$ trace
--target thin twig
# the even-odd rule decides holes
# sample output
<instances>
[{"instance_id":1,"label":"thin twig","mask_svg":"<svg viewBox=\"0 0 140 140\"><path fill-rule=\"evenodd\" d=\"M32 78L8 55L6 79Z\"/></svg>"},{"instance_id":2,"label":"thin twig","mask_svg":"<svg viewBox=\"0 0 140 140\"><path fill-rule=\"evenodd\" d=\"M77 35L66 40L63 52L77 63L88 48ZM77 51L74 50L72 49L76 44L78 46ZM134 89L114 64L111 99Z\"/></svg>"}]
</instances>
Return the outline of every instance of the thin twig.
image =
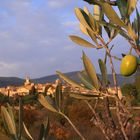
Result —
<instances>
[{"instance_id":1,"label":"thin twig","mask_svg":"<svg viewBox=\"0 0 140 140\"><path fill-rule=\"evenodd\" d=\"M128 138L125 131L124 126L122 122L122 120L119 113L120 112L119 109L119 103L117 102L116 101L117 105L117 114L116 112L118 119L119 123L121 128L121 130L125 139L126 140L128 140Z\"/></svg>"},{"instance_id":2,"label":"thin twig","mask_svg":"<svg viewBox=\"0 0 140 140\"><path fill-rule=\"evenodd\" d=\"M134 49L138 56L140 56L140 51L137 46L135 42L136 41L130 40L129 39L129 43L130 43L132 48Z\"/></svg>"},{"instance_id":3,"label":"thin twig","mask_svg":"<svg viewBox=\"0 0 140 140\"><path fill-rule=\"evenodd\" d=\"M79 136L82 140L86 140L84 137L76 127L72 122L66 115L61 112L58 113L61 115L68 121L75 131Z\"/></svg>"},{"instance_id":4,"label":"thin twig","mask_svg":"<svg viewBox=\"0 0 140 140\"><path fill-rule=\"evenodd\" d=\"M98 102L98 100L96 100L94 106L93 110L94 109L95 110L97 106Z\"/></svg>"},{"instance_id":5,"label":"thin twig","mask_svg":"<svg viewBox=\"0 0 140 140\"><path fill-rule=\"evenodd\" d=\"M111 68L112 72L114 85L116 93L116 97L118 97L118 93L117 82L116 74L114 66L111 55L110 56L110 51L108 47L108 45L107 47L103 39L101 39L103 38L99 36L100 41L101 41L104 46L104 48L105 48L109 58ZM120 100L116 100L117 111L117 115L118 119L121 129L123 135L125 139L126 140L128 140L128 138L124 129L124 128L119 112L119 102L118 101Z\"/></svg>"},{"instance_id":6,"label":"thin twig","mask_svg":"<svg viewBox=\"0 0 140 140\"><path fill-rule=\"evenodd\" d=\"M87 100L84 100L84 101L88 106L92 112L94 116L95 120L96 119L98 126L104 135L107 140L111 140L110 139L107 134L106 132L104 123L100 120L100 118L97 114L93 108Z\"/></svg>"}]
</instances>

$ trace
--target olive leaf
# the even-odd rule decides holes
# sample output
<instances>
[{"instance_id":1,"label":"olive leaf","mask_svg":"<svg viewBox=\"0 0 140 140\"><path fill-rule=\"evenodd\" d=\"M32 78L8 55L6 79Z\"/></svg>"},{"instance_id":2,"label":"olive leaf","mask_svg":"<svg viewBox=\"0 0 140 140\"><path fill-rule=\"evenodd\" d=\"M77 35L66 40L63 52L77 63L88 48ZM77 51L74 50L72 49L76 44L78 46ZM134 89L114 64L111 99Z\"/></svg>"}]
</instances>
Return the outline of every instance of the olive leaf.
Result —
<instances>
[{"instance_id":1,"label":"olive leaf","mask_svg":"<svg viewBox=\"0 0 140 140\"><path fill-rule=\"evenodd\" d=\"M16 136L16 128L9 113L5 107L3 106L1 106L1 111L3 119L5 122L8 129L9 133Z\"/></svg>"},{"instance_id":2,"label":"olive leaf","mask_svg":"<svg viewBox=\"0 0 140 140\"><path fill-rule=\"evenodd\" d=\"M111 23L115 24L121 27L124 27L125 29L125 24L120 18L110 4L106 3L107 2L102 2L101 6L103 11L104 11L105 15L107 16Z\"/></svg>"},{"instance_id":3,"label":"olive leaf","mask_svg":"<svg viewBox=\"0 0 140 140\"><path fill-rule=\"evenodd\" d=\"M127 34L127 32L123 30L119 27L114 25L115 24L104 22L106 21L100 21L99 23L105 27L110 27L107 29L111 28L115 30L117 31L115 32L117 32L126 39L130 40L131 39Z\"/></svg>"},{"instance_id":4,"label":"olive leaf","mask_svg":"<svg viewBox=\"0 0 140 140\"><path fill-rule=\"evenodd\" d=\"M93 15L94 19L99 21L100 19L100 7L98 5L94 5Z\"/></svg>"},{"instance_id":5,"label":"olive leaf","mask_svg":"<svg viewBox=\"0 0 140 140\"><path fill-rule=\"evenodd\" d=\"M70 97L71 97L82 100L92 100L96 98L99 98L101 96L98 94L91 94L93 95L89 94L82 94L70 93Z\"/></svg>"},{"instance_id":6,"label":"olive leaf","mask_svg":"<svg viewBox=\"0 0 140 140\"><path fill-rule=\"evenodd\" d=\"M81 46L89 48L98 48L96 46L81 38L77 36L72 35L70 36L69 36L72 41Z\"/></svg>"},{"instance_id":7,"label":"olive leaf","mask_svg":"<svg viewBox=\"0 0 140 140\"><path fill-rule=\"evenodd\" d=\"M100 58L98 61L100 69L101 72L103 85L105 86L109 83L108 82L107 69L105 64Z\"/></svg>"},{"instance_id":8,"label":"olive leaf","mask_svg":"<svg viewBox=\"0 0 140 140\"><path fill-rule=\"evenodd\" d=\"M136 32L134 33L138 33L138 29L137 20L136 17L132 23L132 29Z\"/></svg>"},{"instance_id":9,"label":"olive leaf","mask_svg":"<svg viewBox=\"0 0 140 140\"><path fill-rule=\"evenodd\" d=\"M117 0L117 5L121 14L122 18L125 19L127 14L127 1L123 0Z\"/></svg>"},{"instance_id":10,"label":"olive leaf","mask_svg":"<svg viewBox=\"0 0 140 140\"><path fill-rule=\"evenodd\" d=\"M129 17L133 12L136 7L137 1L138 0L128 0L127 4L128 2L127 9L128 7L127 12L127 16Z\"/></svg>"},{"instance_id":11,"label":"olive leaf","mask_svg":"<svg viewBox=\"0 0 140 140\"><path fill-rule=\"evenodd\" d=\"M84 25L80 23L79 28L80 26L80 29L82 32L83 33L88 36L89 36L87 30L87 29Z\"/></svg>"},{"instance_id":12,"label":"olive leaf","mask_svg":"<svg viewBox=\"0 0 140 140\"><path fill-rule=\"evenodd\" d=\"M130 23L129 23L127 27L127 30L130 37L135 40L138 38Z\"/></svg>"},{"instance_id":13,"label":"olive leaf","mask_svg":"<svg viewBox=\"0 0 140 140\"><path fill-rule=\"evenodd\" d=\"M137 23L137 27L138 37L137 41L136 41L138 46L139 46L140 38L140 25L139 27L140 23L140 16L137 8L136 7L136 11L137 21L136 19Z\"/></svg>"},{"instance_id":14,"label":"olive leaf","mask_svg":"<svg viewBox=\"0 0 140 140\"><path fill-rule=\"evenodd\" d=\"M39 136L39 140L46 140L47 137L49 132L50 127L49 118L47 116L47 121L45 123L41 124L40 132Z\"/></svg>"},{"instance_id":15,"label":"olive leaf","mask_svg":"<svg viewBox=\"0 0 140 140\"><path fill-rule=\"evenodd\" d=\"M78 83L69 78L65 75L62 73L58 71L55 72L59 75L60 79L61 78L68 83L74 87L77 87L82 88L82 86Z\"/></svg>"},{"instance_id":16,"label":"olive leaf","mask_svg":"<svg viewBox=\"0 0 140 140\"><path fill-rule=\"evenodd\" d=\"M84 8L84 12L88 15L89 15L89 11L87 7L85 5Z\"/></svg>"},{"instance_id":17,"label":"olive leaf","mask_svg":"<svg viewBox=\"0 0 140 140\"><path fill-rule=\"evenodd\" d=\"M83 70L79 73L83 76L81 77L85 77L83 78L87 80L85 81L88 81L91 85L92 83L92 82L90 78L85 70Z\"/></svg>"},{"instance_id":18,"label":"olive leaf","mask_svg":"<svg viewBox=\"0 0 140 140\"><path fill-rule=\"evenodd\" d=\"M87 89L92 89L90 90L95 89L93 85L83 76L81 72L79 74L78 72L78 77L79 77L81 81Z\"/></svg>"},{"instance_id":19,"label":"olive leaf","mask_svg":"<svg viewBox=\"0 0 140 140\"><path fill-rule=\"evenodd\" d=\"M88 58L84 52L83 53L83 58L82 56L84 66L87 73L92 82L93 86L97 89L99 89L99 85L98 80L95 69L89 58Z\"/></svg>"},{"instance_id":20,"label":"olive leaf","mask_svg":"<svg viewBox=\"0 0 140 140\"><path fill-rule=\"evenodd\" d=\"M98 26L99 28L99 26L97 22L94 18L92 14L89 13L89 21L92 28L93 29L88 29L94 31L96 35L98 34L99 30Z\"/></svg>"},{"instance_id":21,"label":"olive leaf","mask_svg":"<svg viewBox=\"0 0 140 140\"><path fill-rule=\"evenodd\" d=\"M91 27L89 21L88 15L81 9L79 8L75 8L75 13L81 24L83 24L86 28L91 29Z\"/></svg>"},{"instance_id":22,"label":"olive leaf","mask_svg":"<svg viewBox=\"0 0 140 140\"><path fill-rule=\"evenodd\" d=\"M57 112L57 111L50 101L49 101L41 94L38 95L38 100L40 103L42 105L49 110L53 112Z\"/></svg>"},{"instance_id":23,"label":"olive leaf","mask_svg":"<svg viewBox=\"0 0 140 140\"><path fill-rule=\"evenodd\" d=\"M22 132L23 128L23 103L22 98L19 98L19 123L18 136L19 140L21 137Z\"/></svg>"},{"instance_id":24,"label":"olive leaf","mask_svg":"<svg viewBox=\"0 0 140 140\"><path fill-rule=\"evenodd\" d=\"M23 123L23 127L28 137L32 140L34 140L27 128L24 122Z\"/></svg>"},{"instance_id":25,"label":"olive leaf","mask_svg":"<svg viewBox=\"0 0 140 140\"><path fill-rule=\"evenodd\" d=\"M61 110L62 98L62 85L63 84L59 83L56 88L55 95L55 102L58 109L59 110Z\"/></svg>"},{"instance_id":26,"label":"olive leaf","mask_svg":"<svg viewBox=\"0 0 140 140\"><path fill-rule=\"evenodd\" d=\"M6 122L4 117L2 113L1 112L1 117L3 124L5 133L9 134L7 133L9 133L9 130Z\"/></svg>"},{"instance_id":27,"label":"olive leaf","mask_svg":"<svg viewBox=\"0 0 140 140\"><path fill-rule=\"evenodd\" d=\"M44 132L44 138L45 140L48 135L50 127L50 122L48 117L47 120L44 124L45 129Z\"/></svg>"},{"instance_id":28,"label":"olive leaf","mask_svg":"<svg viewBox=\"0 0 140 140\"><path fill-rule=\"evenodd\" d=\"M16 129L15 119L12 106L9 105L11 104L7 103L7 110L10 116L14 126Z\"/></svg>"},{"instance_id":29,"label":"olive leaf","mask_svg":"<svg viewBox=\"0 0 140 140\"><path fill-rule=\"evenodd\" d=\"M93 16L93 18L97 21L101 20L102 16L101 18L102 15L101 14L100 6L96 5L94 5ZM102 34L101 33L101 30L102 28L98 22L95 22L96 26L97 29L96 29L98 33Z\"/></svg>"},{"instance_id":30,"label":"olive leaf","mask_svg":"<svg viewBox=\"0 0 140 140\"><path fill-rule=\"evenodd\" d=\"M92 31L87 29L87 32L90 37L96 44L97 46L98 44L95 32Z\"/></svg>"}]
</instances>

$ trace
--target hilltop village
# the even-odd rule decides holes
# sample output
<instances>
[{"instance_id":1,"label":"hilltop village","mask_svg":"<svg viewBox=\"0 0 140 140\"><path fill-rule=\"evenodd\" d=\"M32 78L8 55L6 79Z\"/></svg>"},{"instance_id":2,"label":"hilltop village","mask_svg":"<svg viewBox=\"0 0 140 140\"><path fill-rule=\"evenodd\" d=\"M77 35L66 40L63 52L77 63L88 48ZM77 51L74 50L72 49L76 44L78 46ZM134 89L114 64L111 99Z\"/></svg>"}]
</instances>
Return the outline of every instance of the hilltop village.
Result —
<instances>
[{"instance_id":1,"label":"hilltop village","mask_svg":"<svg viewBox=\"0 0 140 140\"><path fill-rule=\"evenodd\" d=\"M54 94L56 87L60 81L60 80L57 79L54 83L38 84L33 83L31 82L29 77L28 76L25 80L24 84L21 86L9 86L1 88L0 89L0 93L1 93L8 96L12 97L16 95L23 96L34 93L34 92L41 93L45 93L46 91L47 95L51 95Z\"/></svg>"},{"instance_id":2,"label":"hilltop village","mask_svg":"<svg viewBox=\"0 0 140 140\"><path fill-rule=\"evenodd\" d=\"M55 91L57 86L60 81L61 80L57 79L53 83L39 84L41 83L36 84L31 82L29 77L26 77L24 84L21 86L9 86L2 88L0 88L0 93L10 97L13 97L17 95L19 96L23 96L35 93L46 93L46 95L49 95L54 96ZM77 89L79 88L74 88L70 87L66 84L62 86L62 90L65 91L71 91L73 92L86 94L87 92L88 91L83 89L81 90ZM115 94L115 89L112 87L107 90L112 94ZM122 95L120 87L118 87L118 93L120 100L122 97Z\"/></svg>"}]
</instances>

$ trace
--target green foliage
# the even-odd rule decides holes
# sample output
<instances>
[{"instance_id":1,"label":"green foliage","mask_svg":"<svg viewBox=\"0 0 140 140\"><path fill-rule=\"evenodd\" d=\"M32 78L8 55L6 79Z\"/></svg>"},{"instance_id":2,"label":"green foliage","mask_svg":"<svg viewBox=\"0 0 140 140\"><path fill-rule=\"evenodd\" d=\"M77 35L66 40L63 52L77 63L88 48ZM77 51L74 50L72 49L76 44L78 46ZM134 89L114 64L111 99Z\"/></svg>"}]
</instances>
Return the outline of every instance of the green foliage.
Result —
<instances>
[{"instance_id":1,"label":"green foliage","mask_svg":"<svg viewBox=\"0 0 140 140\"><path fill-rule=\"evenodd\" d=\"M108 78L106 65L100 58L98 61L101 73L102 77L102 82L104 86L107 86L108 84Z\"/></svg>"},{"instance_id":2,"label":"green foliage","mask_svg":"<svg viewBox=\"0 0 140 140\"><path fill-rule=\"evenodd\" d=\"M4 106L1 107L1 111L3 123L5 128L5 133L8 134L9 137L13 140L34 140L27 128L24 122L23 121L23 106L22 101L23 100L19 99L19 113L18 111L19 116L18 123L17 123L15 118L16 114L15 114L12 106L8 104L7 105L6 107ZM49 119L46 120L48 121L44 124L41 125L43 125L43 129L40 129L40 134L41 132L39 139L40 140L46 140L49 130ZM24 131L28 137L27 139L24 133L23 133L23 129Z\"/></svg>"},{"instance_id":3,"label":"green foliage","mask_svg":"<svg viewBox=\"0 0 140 140\"><path fill-rule=\"evenodd\" d=\"M140 104L140 68L139 66L135 75L135 80L134 84L136 87L137 92L136 101L139 106Z\"/></svg>"},{"instance_id":4,"label":"green foliage","mask_svg":"<svg viewBox=\"0 0 140 140\"><path fill-rule=\"evenodd\" d=\"M41 104L42 105L49 110L53 112L57 113L56 105L54 103L53 99L50 99L52 98L48 96L47 98L47 96L45 97L41 94L38 95L38 100Z\"/></svg>"},{"instance_id":5,"label":"green foliage","mask_svg":"<svg viewBox=\"0 0 140 140\"><path fill-rule=\"evenodd\" d=\"M123 96L124 94L124 99L126 103L126 105L133 105L131 106L135 105L139 105L140 101L138 98L139 93L138 92L135 84L126 84L122 86L121 89Z\"/></svg>"},{"instance_id":6,"label":"green foliage","mask_svg":"<svg viewBox=\"0 0 140 140\"><path fill-rule=\"evenodd\" d=\"M50 127L49 118L47 118L47 121L45 123L41 124L40 132L39 139L40 140L46 140L46 138L47 138Z\"/></svg>"},{"instance_id":7,"label":"green foliage","mask_svg":"<svg viewBox=\"0 0 140 140\"><path fill-rule=\"evenodd\" d=\"M72 86L74 87L78 87L81 88L82 86L78 83L74 81L62 73L58 71L55 72L61 77L59 78L61 78Z\"/></svg>"},{"instance_id":8,"label":"green foliage","mask_svg":"<svg viewBox=\"0 0 140 140\"><path fill-rule=\"evenodd\" d=\"M77 44L89 48L100 49L104 49L106 54L105 59L109 57L112 71L112 75L114 79L114 85L115 87L117 82L116 80L114 67L113 62L113 58L117 58L116 56L112 57L111 51L113 47L110 47L110 43L117 35L121 35L128 40L131 46L130 53L134 50L140 57L140 16L137 9L136 12L136 16L134 20L130 21L130 17L136 8L137 0L130 0L127 2L123 0L112 1L98 0L84 0L93 5L93 10L92 14L85 6L84 9L79 8L75 8L75 13L80 23L80 28L83 33L90 38L93 43L89 42L81 37L74 35L70 35L70 39ZM117 131L120 129L119 135L123 135L123 138L128 139L123 126L123 122L118 114L121 112L117 112L119 124L115 124L113 119L111 115L110 105L116 105L116 108L125 112L123 104L118 98L118 97L108 92L109 85L108 84L108 78L106 64L102 59L98 59L99 66L101 73L102 78L101 79L97 76L95 67L89 57L83 52L82 58L84 70L78 73L79 78L81 81L81 83L77 83L57 70L57 74L74 89L78 89L77 91L85 90L89 93L79 93L68 91L69 96L76 99L85 101L92 112L94 117L95 123L100 129L104 134L107 139L115 139L109 134L113 132L115 127ZM34 139L31 135L23 121L23 105L31 103L37 103L37 101L44 107L50 111L66 119L70 124L82 140L86 140L64 112L62 108L63 100L63 96L62 85L59 83L56 88L56 90L53 98L45 94L39 94L37 93L28 95L18 99L19 110L18 115L18 123L16 123L14 114L13 109L9 104L1 107L1 112L4 126L7 134L11 136L12 139L17 140L23 140ZM138 105L140 104L140 72L136 78L136 79L134 84L126 84L121 87L122 93L127 104ZM46 140L49 130L49 119L47 119L46 123L42 123L40 131L39 140ZM104 117L99 115L99 112L96 112L97 103L99 105L98 101L103 101L100 98L104 99L105 96L104 104L102 104L102 108L105 112L104 113L106 118L104 122ZM109 39L105 41L102 30L104 28L108 35ZM10 98L4 96L0 94L1 98L1 102L6 101L10 101ZM113 6L117 6L120 12L120 15L118 15ZM96 101L94 104L94 108L86 101ZM114 128L111 128L107 123L114 123ZM23 129L26 134L27 138L23 134ZM121 106L117 106L116 102ZM111 97L108 101L108 96ZM107 131L105 130L108 125ZM107 124L107 126L104 125Z\"/></svg>"},{"instance_id":9,"label":"green foliage","mask_svg":"<svg viewBox=\"0 0 140 140\"><path fill-rule=\"evenodd\" d=\"M99 87L99 83L96 73L95 68L91 61L86 55L83 51L83 58L82 56L84 67L85 69L87 74L89 77L91 81L93 86L97 89L101 88Z\"/></svg>"},{"instance_id":10,"label":"green foliage","mask_svg":"<svg viewBox=\"0 0 140 140\"><path fill-rule=\"evenodd\" d=\"M62 84L59 83L56 88L55 95L55 102L58 110L60 111L62 108Z\"/></svg>"},{"instance_id":11,"label":"green foliage","mask_svg":"<svg viewBox=\"0 0 140 140\"><path fill-rule=\"evenodd\" d=\"M96 88L93 87L95 86L93 86L91 81L89 77L86 72L87 71L82 71L78 73L78 77L79 77L81 82L87 89L91 89L91 90Z\"/></svg>"},{"instance_id":12,"label":"green foliage","mask_svg":"<svg viewBox=\"0 0 140 140\"><path fill-rule=\"evenodd\" d=\"M5 129L7 129L7 132L10 132L8 133L16 138L17 136L16 137L16 133L15 120L14 122L13 117L12 113L13 115L11 108L10 108L9 112L6 107L2 106L1 108L2 118L3 116L3 121L5 125Z\"/></svg>"},{"instance_id":13,"label":"green foliage","mask_svg":"<svg viewBox=\"0 0 140 140\"><path fill-rule=\"evenodd\" d=\"M81 46L83 46L89 48L96 48L96 46L81 38L77 36L73 36L75 35L71 36L70 35L70 39L74 42Z\"/></svg>"},{"instance_id":14,"label":"green foliage","mask_svg":"<svg viewBox=\"0 0 140 140\"><path fill-rule=\"evenodd\" d=\"M122 86L121 89L123 95L126 96L132 96L136 97L138 93L137 92L136 86L133 84L126 84Z\"/></svg>"},{"instance_id":15,"label":"green foliage","mask_svg":"<svg viewBox=\"0 0 140 140\"><path fill-rule=\"evenodd\" d=\"M128 18L129 18L131 14L132 14L136 7L137 1L138 0L129 0L127 6L127 14Z\"/></svg>"},{"instance_id":16,"label":"green foliage","mask_svg":"<svg viewBox=\"0 0 140 140\"><path fill-rule=\"evenodd\" d=\"M101 96L98 94L92 94L94 95L90 94L82 94L70 93L70 97L72 97L76 99L83 100L92 100L97 98L97 99Z\"/></svg>"},{"instance_id":17,"label":"green foliage","mask_svg":"<svg viewBox=\"0 0 140 140\"><path fill-rule=\"evenodd\" d=\"M123 0L117 0L117 5L121 14L123 20L124 18L125 20L127 13L127 1Z\"/></svg>"},{"instance_id":18,"label":"green foliage","mask_svg":"<svg viewBox=\"0 0 140 140\"><path fill-rule=\"evenodd\" d=\"M23 127L28 137L32 140L33 140L33 138L27 128L24 122L23 123Z\"/></svg>"},{"instance_id":19,"label":"green foliage","mask_svg":"<svg viewBox=\"0 0 140 140\"><path fill-rule=\"evenodd\" d=\"M138 92L140 93L140 68L139 66L135 75L135 80L134 84L135 84Z\"/></svg>"},{"instance_id":20,"label":"green foliage","mask_svg":"<svg viewBox=\"0 0 140 140\"><path fill-rule=\"evenodd\" d=\"M125 23L121 20L117 14L113 9L111 5L105 2L102 2L101 6L103 10L103 11L106 15L110 21L112 23L118 26L126 28L124 27L126 27Z\"/></svg>"}]
</instances>

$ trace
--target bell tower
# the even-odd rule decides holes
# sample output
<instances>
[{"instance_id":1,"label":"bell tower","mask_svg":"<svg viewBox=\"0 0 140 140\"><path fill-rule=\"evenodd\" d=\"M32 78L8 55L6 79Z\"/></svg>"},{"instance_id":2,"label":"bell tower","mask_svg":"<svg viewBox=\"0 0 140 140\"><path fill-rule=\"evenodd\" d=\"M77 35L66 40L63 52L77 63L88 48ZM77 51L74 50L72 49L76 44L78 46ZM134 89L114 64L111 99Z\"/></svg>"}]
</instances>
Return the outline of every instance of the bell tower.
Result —
<instances>
[{"instance_id":1,"label":"bell tower","mask_svg":"<svg viewBox=\"0 0 140 140\"><path fill-rule=\"evenodd\" d=\"M30 80L31 79L27 76L24 83L25 87L26 85L30 85L31 84Z\"/></svg>"}]
</instances>

